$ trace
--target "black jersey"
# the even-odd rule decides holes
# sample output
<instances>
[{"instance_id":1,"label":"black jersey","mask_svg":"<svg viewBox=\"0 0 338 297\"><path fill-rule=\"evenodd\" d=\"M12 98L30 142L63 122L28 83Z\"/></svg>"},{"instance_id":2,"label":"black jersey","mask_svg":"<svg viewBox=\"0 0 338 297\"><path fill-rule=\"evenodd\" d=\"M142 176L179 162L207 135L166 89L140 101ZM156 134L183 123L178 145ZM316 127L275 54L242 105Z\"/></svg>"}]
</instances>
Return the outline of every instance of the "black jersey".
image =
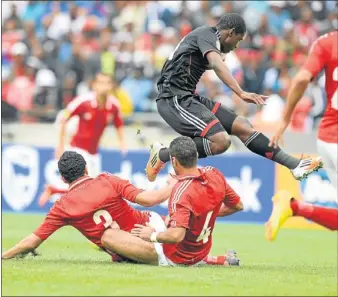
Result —
<instances>
[{"instance_id":1,"label":"black jersey","mask_svg":"<svg viewBox=\"0 0 338 297\"><path fill-rule=\"evenodd\" d=\"M196 29L189 33L181 40L164 65L159 79L157 84L159 92L159 98L164 97L169 97L177 95L185 95L194 93L198 82L205 71L209 69L209 63L205 55L210 51L214 51L221 54L220 43L220 32L214 27L204 26Z\"/></svg>"}]
</instances>

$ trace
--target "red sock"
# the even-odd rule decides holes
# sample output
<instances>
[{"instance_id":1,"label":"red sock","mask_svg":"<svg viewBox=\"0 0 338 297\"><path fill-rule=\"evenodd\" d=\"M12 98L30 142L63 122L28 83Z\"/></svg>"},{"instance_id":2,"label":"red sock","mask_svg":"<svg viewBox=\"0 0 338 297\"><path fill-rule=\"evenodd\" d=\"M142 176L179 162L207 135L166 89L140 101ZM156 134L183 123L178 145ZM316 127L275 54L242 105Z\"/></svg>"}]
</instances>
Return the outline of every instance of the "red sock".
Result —
<instances>
[{"instance_id":1,"label":"red sock","mask_svg":"<svg viewBox=\"0 0 338 297\"><path fill-rule=\"evenodd\" d=\"M302 202L295 199L293 199L290 204L293 212L293 216L300 216L309 219L314 222L319 224L331 230L338 230L338 209L318 206L307 203Z\"/></svg>"},{"instance_id":2,"label":"red sock","mask_svg":"<svg viewBox=\"0 0 338 297\"><path fill-rule=\"evenodd\" d=\"M209 255L203 260L206 264L211 265L225 265L227 264L226 259L226 257L224 256L213 256Z\"/></svg>"},{"instance_id":3,"label":"red sock","mask_svg":"<svg viewBox=\"0 0 338 297\"><path fill-rule=\"evenodd\" d=\"M51 195L56 194L63 194L68 192L68 189L64 190L66 189L61 189L53 186L49 186L50 192L51 190Z\"/></svg>"}]
</instances>

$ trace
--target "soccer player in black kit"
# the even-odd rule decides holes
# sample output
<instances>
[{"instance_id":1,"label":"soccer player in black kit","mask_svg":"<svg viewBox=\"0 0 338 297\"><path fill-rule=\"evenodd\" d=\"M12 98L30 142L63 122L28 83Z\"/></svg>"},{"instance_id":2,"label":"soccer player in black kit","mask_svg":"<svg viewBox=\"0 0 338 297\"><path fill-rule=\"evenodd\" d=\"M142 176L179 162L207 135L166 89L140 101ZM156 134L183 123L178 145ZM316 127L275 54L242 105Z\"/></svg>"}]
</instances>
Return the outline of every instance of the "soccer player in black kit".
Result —
<instances>
[{"instance_id":1,"label":"soccer player in black kit","mask_svg":"<svg viewBox=\"0 0 338 297\"><path fill-rule=\"evenodd\" d=\"M227 109L220 104L195 94L196 85L204 72L212 68L220 79L245 102L260 105L264 103L268 96L245 92L240 87L225 64L222 55L236 49L241 40L245 39L246 31L246 26L242 17L235 13L228 13L221 18L215 27L204 26L196 29L185 36L177 46L164 65L157 85L159 93L157 100L158 111L162 118L177 132L182 135L191 137L197 146L199 158L220 154L226 151L231 143L228 135L235 135L244 143L249 150L261 156L272 160L289 168L294 176L298 180L305 178L314 171L322 167L321 159L306 158L302 159L296 158L286 153L282 150L269 145L269 139L261 133L254 130L249 121ZM168 149L159 143L154 143L151 147L150 157L146 169L147 176L150 181L154 181L158 173L163 167L166 162L171 161Z\"/></svg>"}]
</instances>

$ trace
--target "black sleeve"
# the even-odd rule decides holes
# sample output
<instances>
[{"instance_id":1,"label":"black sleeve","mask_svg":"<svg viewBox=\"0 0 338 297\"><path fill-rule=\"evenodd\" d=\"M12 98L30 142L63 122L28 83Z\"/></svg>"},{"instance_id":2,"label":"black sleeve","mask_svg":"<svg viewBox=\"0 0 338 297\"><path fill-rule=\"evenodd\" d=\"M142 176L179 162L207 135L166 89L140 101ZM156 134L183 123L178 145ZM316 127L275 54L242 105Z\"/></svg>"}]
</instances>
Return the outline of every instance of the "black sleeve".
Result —
<instances>
[{"instance_id":1,"label":"black sleeve","mask_svg":"<svg viewBox=\"0 0 338 297\"><path fill-rule=\"evenodd\" d=\"M208 52L214 51L220 54L221 54L220 49L220 45L218 39L214 33L208 30L208 31L203 32L204 34L198 37L197 40L197 44L200 50L203 55L204 58Z\"/></svg>"}]
</instances>

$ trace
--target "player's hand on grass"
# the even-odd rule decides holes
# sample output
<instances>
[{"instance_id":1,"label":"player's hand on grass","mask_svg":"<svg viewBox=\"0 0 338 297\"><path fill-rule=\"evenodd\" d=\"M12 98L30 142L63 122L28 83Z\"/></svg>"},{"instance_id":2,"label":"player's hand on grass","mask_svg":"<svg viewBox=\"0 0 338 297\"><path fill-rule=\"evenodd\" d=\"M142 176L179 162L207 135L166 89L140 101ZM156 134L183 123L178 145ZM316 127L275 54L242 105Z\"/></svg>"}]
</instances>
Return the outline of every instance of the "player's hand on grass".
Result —
<instances>
[{"instance_id":1,"label":"player's hand on grass","mask_svg":"<svg viewBox=\"0 0 338 297\"><path fill-rule=\"evenodd\" d=\"M239 96L242 100L248 103L253 103L259 105L264 105L266 100L270 97L268 96L262 95L254 93L245 92L243 91Z\"/></svg>"},{"instance_id":2,"label":"player's hand on grass","mask_svg":"<svg viewBox=\"0 0 338 297\"><path fill-rule=\"evenodd\" d=\"M131 230L131 234L140 238L147 241L150 241L151 234L155 231L154 230L152 227L140 225L141 224L134 224L135 228Z\"/></svg>"},{"instance_id":3,"label":"player's hand on grass","mask_svg":"<svg viewBox=\"0 0 338 297\"><path fill-rule=\"evenodd\" d=\"M42 254L38 253L35 249L33 250L18 254L16 257L18 259L22 259L26 257L28 255L32 255L34 257L40 256Z\"/></svg>"},{"instance_id":4,"label":"player's hand on grass","mask_svg":"<svg viewBox=\"0 0 338 297\"><path fill-rule=\"evenodd\" d=\"M284 120L281 120L275 133L272 137L271 137L269 145L271 147L277 148L280 142L283 146L284 144L283 135L289 124L289 122Z\"/></svg>"}]
</instances>

